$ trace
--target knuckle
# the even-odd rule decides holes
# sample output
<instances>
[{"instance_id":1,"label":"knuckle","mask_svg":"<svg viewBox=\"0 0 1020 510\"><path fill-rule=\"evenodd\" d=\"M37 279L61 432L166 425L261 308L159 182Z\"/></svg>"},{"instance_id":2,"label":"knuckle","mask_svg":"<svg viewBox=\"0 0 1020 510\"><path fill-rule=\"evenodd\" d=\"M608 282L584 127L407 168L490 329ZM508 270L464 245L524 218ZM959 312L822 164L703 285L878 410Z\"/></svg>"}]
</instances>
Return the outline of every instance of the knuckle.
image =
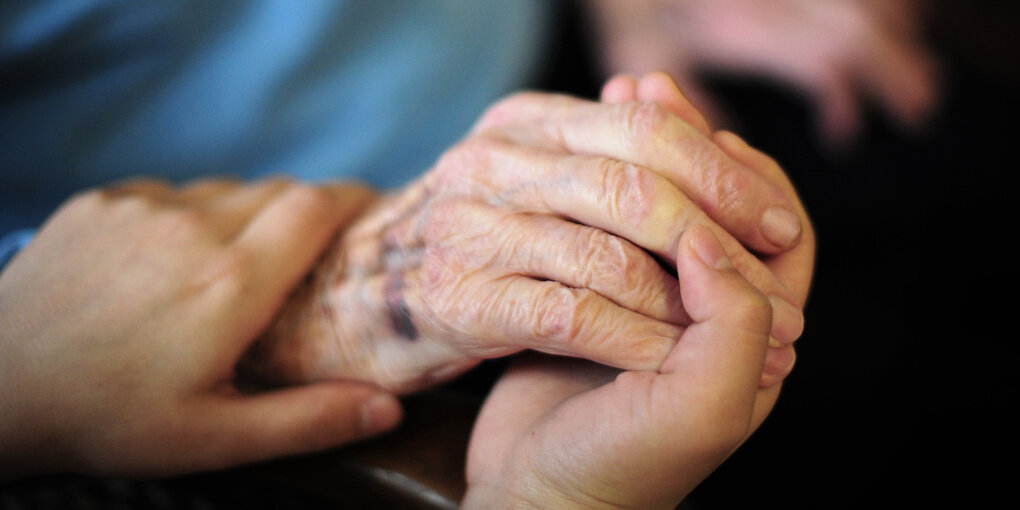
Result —
<instances>
[{"instance_id":1,"label":"knuckle","mask_svg":"<svg viewBox=\"0 0 1020 510\"><path fill-rule=\"evenodd\" d=\"M551 284L545 287L540 304L534 308L533 331L535 338L552 344L569 348L580 342L583 330L584 318L584 312L591 302L593 294L585 289L573 289Z\"/></svg>"},{"instance_id":2,"label":"knuckle","mask_svg":"<svg viewBox=\"0 0 1020 510\"><path fill-rule=\"evenodd\" d=\"M577 254L578 268L581 273L577 279L583 286L595 289L615 302L646 311L661 308L661 302L665 288L661 285L661 268L650 256L624 239L597 229L587 229L582 235L582 239L578 242L579 250Z\"/></svg>"},{"instance_id":3,"label":"knuckle","mask_svg":"<svg viewBox=\"0 0 1020 510\"><path fill-rule=\"evenodd\" d=\"M430 245L425 247L422 258L423 287L426 297L433 298L440 298L447 290L452 288L457 271L450 271L454 266L449 248L437 245Z\"/></svg>"},{"instance_id":4,"label":"knuckle","mask_svg":"<svg viewBox=\"0 0 1020 510\"><path fill-rule=\"evenodd\" d=\"M763 294L752 287L749 287L749 291L744 293L732 303L730 308L734 317L742 318L745 323L751 328L755 330L762 329L766 331L768 329L761 326L770 324L772 315L772 307L770 302Z\"/></svg>"},{"instance_id":5,"label":"knuckle","mask_svg":"<svg viewBox=\"0 0 1020 510\"><path fill-rule=\"evenodd\" d=\"M483 113L475 127L476 131L506 123L513 113L520 108L523 104L533 100L536 93L523 91L512 94L498 101L492 105Z\"/></svg>"},{"instance_id":6,"label":"knuckle","mask_svg":"<svg viewBox=\"0 0 1020 510\"><path fill-rule=\"evenodd\" d=\"M587 277L582 280L587 287L597 279L601 281L607 281L619 280L622 274L626 280L630 271L636 268L635 262L628 252L626 243L619 238L594 228L587 228L580 230L579 239L576 243L579 251L578 260L582 263L578 266L586 270Z\"/></svg>"},{"instance_id":7,"label":"knuckle","mask_svg":"<svg viewBox=\"0 0 1020 510\"><path fill-rule=\"evenodd\" d=\"M161 212L154 217L152 228L152 232L156 233L165 239L180 240L187 242L202 238L209 230L209 214L196 208L172 208ZM140 208L150 210L156 208L150 199L142 198L128 198L129 203L124 204L125 208L137 212Z\"/></svg>"},{"instance_id":8,"label":"knuckle","mask_svg":"<svg viewBox=\"0 0 1020 510\"><path fill-rule=\"evenodd\" d=\"M634 165L609 158L601 158L598 164L600 180L603 191L599 198L601 207L610 213L612 219L628 227L641 228L652 215L655 208L656 180L652 173Z\"/></svg>"},{"instance_id":9,"label":"knuckle","mask_svg":"<svg viewBox=\"0 0 1020 510\"><path fill-rule=\"evenodd\" d=\"M715 203L711 205L713 209L720 211L736 211L750 198L753 185L753 177L751 173L742 170L733 165L718 164L714 166L714 171L709 174L711 179L709 186L712 191L711 195Z\"/></svg>"},{"instance_id":10,"label":"knuckle","mask_svg":"<svg viewBox=\"0 0 1020 510\"><path fill-rule=\"evenodd\" d=\"M447 196L438 198L430 202L417 221L417 225L413 227L418 229L418 235L425 244L439 243L448 238L453 233L457 231L458 219L463 213L464 206L462 198L455 196Z\"/></svg>"},{"instance_id":11,"label":"knuckle","mask_svg":"<svg viewBox=\"0 0 1020 510\"><path fill-rule=\"evenodd\" d=\"M476 135L463 140L442 155L436 167L436 178L440 187L446 187L460 183L477 172L490 167L494 152L501 149L504 143L490 136Z\"/></svg>"},{"instance_id":12,"label":"knuckle","mask_svg":"<svg viewBox=\"0 0 1020 510\"><path fill-rule=\"evenodd\" d=\"M328 191L313 185L302 183L298 183L289 186L281 200L285 202L289 209L301 214L314 215L321 215L325 214L335 206L335 201Z\"/></svg>"},{"instance_id":13,"label":"knuckle","mask_svg":"<svg viewBox=\"0 0 1020 510\"><path fill-rule=\"evenodd\" d=\"M99 191L97 200L114 212L119 212L127 214L140 215L150 213L158 209L161 204L155 197L149 194L139 193L126 193L117 189L105 189Z\"/></svg>"},{"instance_id":14,"label":"knuckle","mask_svg":"<svg viewBox=\"0 0 1020 510\"><path fill-rule=\"evenodd\" d=\"M62 209L73 214L79 214L88 211L98 210L103 208L110 203L112 199L106 190L92 189L78 192L71 196L65 203Z\"/></svg>"},{"instance_id":15,"label":"knuckle","mask_svg":"<svg viewBox=\"0 0 1020 510\"><path fill-rule=\"evenodd\" d=\"M464 255L448 246L427 246L424 251L421 268L418 274L422 302L429 308L428 312L441 324L448 326L454 326L473 317L471 310L478 308L479 302L467 298L471 293L466 282L470 274L465 269Z\"/></svg>"},{"instance_id":16,"label":"knuckle","mask_svg":"<svg viewBox=\"0 0 1020 510\"><path fill-rule=\"evenodd\" d=\"M627 144L632 147L643 147L663 137L674 117L667 109L656 102L645 101L641 102L624 103L623 108L623 135Z\"/></svg>"}]
</instances>

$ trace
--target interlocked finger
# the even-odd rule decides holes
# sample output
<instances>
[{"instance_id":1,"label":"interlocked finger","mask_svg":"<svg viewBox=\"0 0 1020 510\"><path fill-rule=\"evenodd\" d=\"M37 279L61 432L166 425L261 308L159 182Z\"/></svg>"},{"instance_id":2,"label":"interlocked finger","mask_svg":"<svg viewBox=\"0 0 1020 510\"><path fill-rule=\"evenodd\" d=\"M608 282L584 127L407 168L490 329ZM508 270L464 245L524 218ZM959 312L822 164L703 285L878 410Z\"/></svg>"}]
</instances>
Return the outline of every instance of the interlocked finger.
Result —
<instances>
[{"instance_id":1,"label":"interlocked finger","mask_svg":"<svg viewBox=\"0 0 1020 510\"><path fill-rule=\"evenodd\" d=\"M428 245L446 244L445 250L455 252L459 264L471 264L467 269L482 269L556 281L567 287L591 289L620 306L655 319L685 325L689 320L683 309L676 278L664 270L652 256L628 241L597 228L579 224L545 214L511 212L482 202L462 200L448 206L448 216L471 219L456 224L438 223L436 227L425 229L426 237L422 240ZM425 258L433 253L426 249Z\"/></svg>"},{"instance_id":2,"label":"interlocked finger","mask_svg":"<svg viewBox=\"0 0 1020 510\"><path fill-rule=\"evenodd\" d=\"M798 302L791 293L758 258L746 250L740 242L718 225L683 193L662 176L643 167L600 156L579 155L565 156L552 152L520 147L512 143L489 139L486 143L485 186L500 191L487 200L508 209L565 217L621 237L673 264L680 237L692 225L708 226L720 241L740 272L767 295L773 295L793 303ZM455 210L438 212L433 207L429 224L449 224L448 230L457 228L472 216ZM799 314L776 317L777 330L802 321Z\"/></svg>"},{"instance_id":3,"label":"interlocked finger","mask_svg":"<svg viewBox=\"0 0 1020 510\"><path fill-rule=\"evenodd\" d=\"M423 337L452 339L466 355L477 357L494 357L525 348L553 354L581 357L621 368L635 370L656 370L683 331L682 327L653 319L620 306L592 290L570 288L554 281L541 281L518 275L504 275L483 270L468 273L456 281L439 286L429 282L427 276L418 282L408 278L404 296L417 329ZM422 317L414 316L416 310L424 311ZM424 268L418 275L428 275L428 268Z\"/></svg>"}]
</instances>

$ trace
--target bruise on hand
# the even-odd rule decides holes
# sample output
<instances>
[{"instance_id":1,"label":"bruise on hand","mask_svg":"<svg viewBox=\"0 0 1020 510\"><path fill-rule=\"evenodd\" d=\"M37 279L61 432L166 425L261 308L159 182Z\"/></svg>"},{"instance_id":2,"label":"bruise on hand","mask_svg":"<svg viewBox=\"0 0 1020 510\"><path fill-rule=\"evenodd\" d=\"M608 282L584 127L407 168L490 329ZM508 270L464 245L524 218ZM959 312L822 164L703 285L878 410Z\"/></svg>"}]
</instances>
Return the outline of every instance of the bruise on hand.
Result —
<instances>
[{"instance_id":1,"label":"bruise on hand","mask_svg":"<svg viewBox=\"0 0 1020 510\"><path fill-rule=\"evenodd\" d=\"M408 340L413 341L417 340L419 336L418 331L412 319L408 305L404 297L404 282L402 274L392 274L388 279L384 292L384 299L388 314L393 330L400 336Z\"/></svg>"}]
</instances>

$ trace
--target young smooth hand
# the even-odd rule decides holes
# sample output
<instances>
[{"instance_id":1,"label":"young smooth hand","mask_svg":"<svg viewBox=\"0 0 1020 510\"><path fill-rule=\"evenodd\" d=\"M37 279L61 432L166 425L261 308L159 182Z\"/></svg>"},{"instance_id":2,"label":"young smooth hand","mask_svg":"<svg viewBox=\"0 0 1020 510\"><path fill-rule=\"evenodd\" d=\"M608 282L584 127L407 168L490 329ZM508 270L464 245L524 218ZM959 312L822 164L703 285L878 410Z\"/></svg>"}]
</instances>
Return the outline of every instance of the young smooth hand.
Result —
<instances>
[{"instance_id":1,"label":"young smooth hand","mask_svg":"<svg viewBox=\"0 0 1020 510\"><path fill-rule=\"evenodd\" d=\"M395 425L400 417L399 403L390 395L365 384L326 382L259 393L240 392L235 384L235 364L254 339L266 328L289 294L341 228L371 200L371 193L357 186L310 186L279 179L247 185L226 181L205 181L179 189L155 182L133 182L106 190L83 193L63 206L0 276L0 479L50 472L80 472L110 475L165 475L220 467L327 447L373 434Z\"/></svg>"},{"instance_id":2,"label":"young smooth hand","mask_svg":"<svg viewBox=\"0 0 1020 510\"><path fill-rule=\"evenodd\" d=\"M497 383L478 417L469 446L467 469L468 490L462 508L671 509L755 430L773 406L779 387L759 388L772 316L768 300L736 270L709 229L699 226L687 230L680 241L677 262L683 302L693 320L658 371L620 371L583 361L539 356L519 360Z\"/></svg>"}]
</instances>

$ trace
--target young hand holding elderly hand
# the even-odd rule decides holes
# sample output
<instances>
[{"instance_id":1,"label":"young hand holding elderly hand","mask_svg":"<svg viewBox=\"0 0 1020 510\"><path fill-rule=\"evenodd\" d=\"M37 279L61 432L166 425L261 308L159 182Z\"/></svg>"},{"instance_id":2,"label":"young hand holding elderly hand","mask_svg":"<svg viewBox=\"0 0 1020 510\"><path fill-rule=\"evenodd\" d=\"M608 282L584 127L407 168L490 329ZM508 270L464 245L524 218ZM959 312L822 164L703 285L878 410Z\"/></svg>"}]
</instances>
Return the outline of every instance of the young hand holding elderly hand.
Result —
<instances>
[{"instance_id":1,"label":"young hand holding elderly hand","mask_svg":"<svg viewBox=\"0 0 1020 510\"><path fill-rule=\"evenodd\" d=\"M689 230L716 239L735 268L719 281L750 281L758 292L729 283L719 302L751 300L770 317L751 321L774 346L742 361L759 386L774 386L791 368L814 256L814 232L780 167L730 134L713 132L664 75L641 79L618 78L606 86L605 105L547 94L516 95L491 109L462 144L448 152L431 172L401 192L380 199L357 187L311 187L276 181L249 185L211 181L176 190L157 184L134 184L81 196L62 208L0 278L4 332L0 342L5 414L0 430L12 475L59 470L111 473L162 474L217 467L337 444L385 429L397 421L400 410L392 397L352 379L404 392L448 378L482 359L532 349L587 358L637 373L671 372L687 337L707 320L695 303L699 269L691 269ZM234 386L236 361L264 333L244 366L277 381L313 383L267 393L243 394ZM488 406L516 405L518 391L496 391ZM778 387L764 390L755 416L764 416ZM579 386L554 384L550 406ZM311 279L299 284L324 249L328 254ZM297 288L276 323L266 331L288 295ZM490 438L508 445L514 430ZM679 267L681 282L659 264ZM552 367L545 373L555 382L561 369ZM518 457L504 453L507 467ZM342 226L344 234L327 249Z\"/></svg>"}]
</instances>

